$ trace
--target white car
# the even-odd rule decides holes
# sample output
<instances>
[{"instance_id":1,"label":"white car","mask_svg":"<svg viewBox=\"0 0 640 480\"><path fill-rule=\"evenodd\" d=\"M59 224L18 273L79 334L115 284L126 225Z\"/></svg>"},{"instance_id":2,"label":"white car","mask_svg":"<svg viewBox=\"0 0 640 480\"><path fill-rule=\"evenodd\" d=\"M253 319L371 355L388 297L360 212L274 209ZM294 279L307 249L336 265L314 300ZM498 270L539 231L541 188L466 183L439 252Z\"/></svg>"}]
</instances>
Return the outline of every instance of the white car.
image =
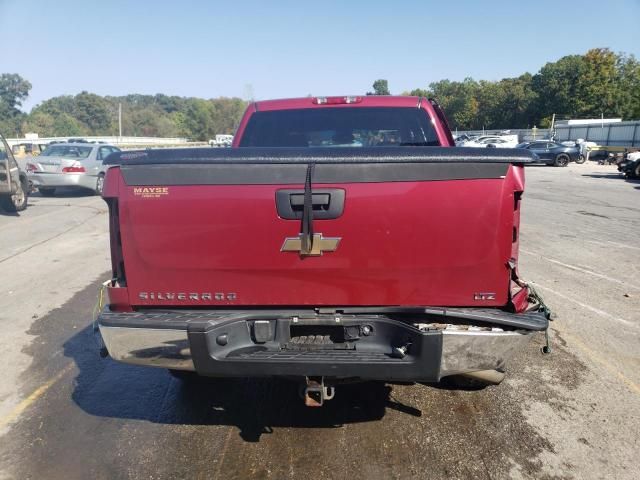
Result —
<instances>
[{"instance_id":1,"label":"white car","mask_svg":"<svg viewBox=\"0 0 640 480\"><path fill-rule=\"evenodd\" d=\"M464 143L470 141L477 139L480 135L473 135L461 134L463 135L459 135L454 138L455 144L457 146L463 146Z\"/></svg>"},{"instance_id":2,"label":"white car","mask_svg":"<svg viewBox=\"0 0 640 480\"><path fill-rule=\"evenodd\" d=\"M475 139L464 142L458 146L469 147L482 147L509 148L514 148L518 143L518 139L517 135L503 135L499 136L496 135L492 136L482 136Z\"/></svg>"},{"instance_id":3,"label":"white car","mask_svg":"<svg viewBox=\"0 0 640 480\"><path fill-rule=\"evenodd\" d=\"M110 145L100 144L76 143L60 143L50 145L38 156L31 158L27 164L27 177L43 196L53 196L57 187L68 187L92 190L99 196L102 192L107 166L103 165L103 160L112 153L121 151L119 149Z\"/></svg>"},{"instance_id":4,"label":"white car","mask_svg":"<svg viewBox=\"0 0 640 480\"><path fill-rule=\"evenodd\" d=\"M216 134L214 139L209 140L209 145L213 147L231 147L233 140L233 135L225 134Z\"/></svg>"}]
</instances>

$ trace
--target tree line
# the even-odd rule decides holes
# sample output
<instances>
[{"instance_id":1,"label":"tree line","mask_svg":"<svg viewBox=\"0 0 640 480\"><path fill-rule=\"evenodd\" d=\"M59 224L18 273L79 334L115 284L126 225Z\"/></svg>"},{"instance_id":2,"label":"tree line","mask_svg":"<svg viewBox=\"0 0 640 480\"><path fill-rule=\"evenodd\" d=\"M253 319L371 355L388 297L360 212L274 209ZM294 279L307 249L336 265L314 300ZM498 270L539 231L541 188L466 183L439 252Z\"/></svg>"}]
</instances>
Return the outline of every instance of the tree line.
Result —
<instances>
[{"instance_id":1,"label":"tree line","mask_svg":"<svg viewBox=\"0 0 640 480\"><path fill-rule=\"evenodd\" d=\"M535 74L526 73L514 78L507 78L497 81L476 80L469 78L459 81L442 80L429 84L426 89L415 89L404 94L433 97L440 103L448 117L451 128L465 130L516 128L549 127L554 112L558 118L607 118L640 119L640 64L633 55L617 54L607 48L591 49L585 55L570 55L546 64Z\"/></svg>"},{"instance_id":2,"label":"tree line","mask_svg":"<svg viewBox=\"0 0 640 480\"><path fill-rule=\"evenodd\" d=\"M634 56L601 48L589 50L585 55L568 55L545 65L535 74L525 73L517 77L491 81L467 78L462 81L440 80L402 94L433 97L443 106L452 128L461 130L548 127L554 112L559 118L618 117L625 119L640 119L640 64ZM10 137L33 131L42 136L118 135L118 106L122 105L122 135L130 136L186 137L193 140L207 140L220 133L233 133L248 102L238 98L202 98L155 95L100 96L85 91L73 96L59 96L43 101L26 114L20 108L32 88L30 82L16 74L1 74L0 79L0 132ZM377 79L370 94L390 95L387 79Z\"/></svg>"},{"instance_id":3,"label":"tree line","mask_svg":"<svg viewBox=\"0 0 640 480\"><path fill-rule=\"evenodd\" d=\"M37 132L41 137L60 136L80 137L98 135L115 136L119 135L118 110L122 108L122 136L186 137L192 140L205 141L212 138L217 134L233 133L248 103L241 99L224 97L207 99L189 97L169 96L162 94L151 95L101 96L84 91L76 95L57 96L40 103L27 114L19 108L28 95L32 84L15 74L2 74L0 78L0 130L7 138L30 132Z\"/></svg>"}]
</instances>

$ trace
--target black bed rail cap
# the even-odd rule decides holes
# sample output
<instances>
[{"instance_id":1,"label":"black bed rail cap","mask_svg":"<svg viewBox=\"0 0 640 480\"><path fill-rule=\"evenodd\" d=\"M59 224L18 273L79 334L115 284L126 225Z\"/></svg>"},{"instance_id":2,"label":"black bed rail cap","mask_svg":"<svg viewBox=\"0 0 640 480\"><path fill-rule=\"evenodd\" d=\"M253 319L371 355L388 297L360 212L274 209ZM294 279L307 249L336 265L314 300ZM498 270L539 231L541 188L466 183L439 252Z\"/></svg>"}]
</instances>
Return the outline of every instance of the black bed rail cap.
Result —
<instances>
[{"instance_id":1,"label":"black bed rail cap","mask_svg":"<svg viewBox=\"0 0 640 480\"><path fill-rule=\"evenodd\" d=\"M112 154L103 162L107 165L193 164L281 164L314 163L338 164L345 163L459 163L463 162L482 163L513 163L522 164L533 163L535 158L530 151L522 149L475 148L463 147L424 147L408 146L406 147L290 147L188 148L153 149L117 152Z\"/></svg>"}]
</instances>

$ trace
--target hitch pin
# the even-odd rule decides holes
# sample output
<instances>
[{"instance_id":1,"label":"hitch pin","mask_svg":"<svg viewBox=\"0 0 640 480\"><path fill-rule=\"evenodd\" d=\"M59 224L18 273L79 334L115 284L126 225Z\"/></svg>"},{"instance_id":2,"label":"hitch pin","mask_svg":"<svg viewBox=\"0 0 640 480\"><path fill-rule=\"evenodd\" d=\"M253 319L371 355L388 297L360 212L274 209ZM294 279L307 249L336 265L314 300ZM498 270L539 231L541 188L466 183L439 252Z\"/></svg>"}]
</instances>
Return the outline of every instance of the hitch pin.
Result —
<instances>
[{"instance_id":1,"label":"hitch pin","mask_svg":"<svg viewBox=\"0 0 640 480\"><path fill-rule=\"evenodd\" d=\"M93 321L92 323L94 339L96 340L100 356L104 359L108 354L108 352L99 331L98 322L98 318L104 306L105 292L109 286L115 284L115 279L109 279L101 284L100 290L97 295L97 300L92 313Z\"/></svg>"},{"instance_id":2,"label":"hitch pin","mask_svg":"<svg viewBox=\"0 0 640 480\"><path fill-rule=\"evenodd\" d=\"M541 348L541 352L544 354L550 354L552 351L550 344L548 329L549 328L545 329L545 345Z\"/></svg>"}]
</instances>

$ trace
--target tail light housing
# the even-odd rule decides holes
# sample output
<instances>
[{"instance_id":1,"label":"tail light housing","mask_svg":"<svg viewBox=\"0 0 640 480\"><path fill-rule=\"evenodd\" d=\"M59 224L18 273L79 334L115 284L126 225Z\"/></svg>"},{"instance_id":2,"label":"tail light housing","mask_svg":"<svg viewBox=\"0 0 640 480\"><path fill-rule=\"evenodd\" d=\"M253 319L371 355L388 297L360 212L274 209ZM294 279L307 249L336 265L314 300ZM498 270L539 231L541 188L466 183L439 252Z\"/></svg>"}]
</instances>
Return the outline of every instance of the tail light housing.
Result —
<instances>
[{"instance_id":1,"label":"tail light housing","mask_svg":"<svg viewBox=\"0 0 640 480\"><path fill-rule=\"evenodd\" d=\"M86 173L86 169L80 164L74 164L74 165L62 168L62 173Z\"/></svg>"},{"instance_id":2,"label":"tail light housing","mask_svg":"<svg viewBox=\"0 0 640 480\"><path fill-rule=\"evenodd\" d=\"M26 166L26 171L29 172L35 172L39 169L35 165L31 163L27 163Z\"/></svg>"},{"instance_id":3,"label":"tail light housing","mask_svg":"<svg viewBox=\"0 0 640 480\"><path fill-rule=\"evenodd\" d=\"M123 251L122 238L120 230L120 212L118 194L120 180L121 182L119 167L114 167L107 170L105 180L103 194L103 199L107 204L109 211L109 221L110 243L112 274L111 282L108 289L109 303L109 309L113 311L132 311L129 299L125 270Z\"/></svg>"},{"instance_id":4,"label":"tail light housing","mask_svg":"<svg viewBox=\"0 0 640 480\"><path fill-rule=\"evenodd\" d=\"M110 244L111 249L112 271L112 277L115 281L115 286L126 287L126 280L124 262L122 248L122 240L120 230L119 207L117 198L105 198L109 209Z\"/></svg>"}]
</instances>

